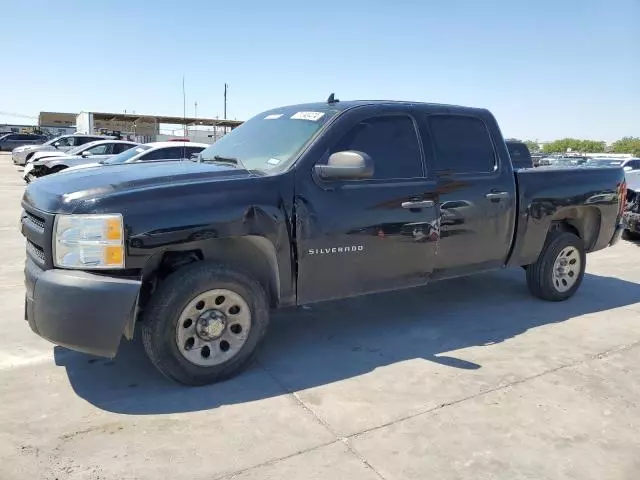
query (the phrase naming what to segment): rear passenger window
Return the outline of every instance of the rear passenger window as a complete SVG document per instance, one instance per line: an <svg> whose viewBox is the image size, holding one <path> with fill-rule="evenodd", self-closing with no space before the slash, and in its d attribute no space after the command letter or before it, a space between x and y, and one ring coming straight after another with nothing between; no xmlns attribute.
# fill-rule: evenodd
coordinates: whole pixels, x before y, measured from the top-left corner
<svg viewBox="0 0 640 480"><path fill-rule="evenodd" d="M423 177L421 154L417 136L412 119L406 116L384 116L368 119L360 122L349 131L336 145L329 153L334 153L339 151L352 150L363 152L369 155L374 163L374 179L394 179Z"/></svg>
<svg viewBox="0 0 640 480"><path fill-rule="evenodd" d="M444 115L430 115L428 121L436 155L435 162L437 172L454 174L459 173L490 173L496 170L496 159L490 135L483 121L477 118L466 116Z"/></svg>

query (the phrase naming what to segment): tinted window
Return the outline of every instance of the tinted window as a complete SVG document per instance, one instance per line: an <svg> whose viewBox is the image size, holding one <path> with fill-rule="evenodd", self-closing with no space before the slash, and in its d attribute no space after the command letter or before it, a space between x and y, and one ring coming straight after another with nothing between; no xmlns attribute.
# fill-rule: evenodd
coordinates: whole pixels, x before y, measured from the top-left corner
<svg viewBox="0 0 640 480"><path fill-rule="evenodd" d="M507 142L506 144L512 163L515 168L525 168L532 167L532 162L530 154L528 149L526 145L522 143Z"/></svg>
<svg viewBox="0 0 640 480"><path fill-rule="evenodd" d="M117 154L125 151L130 149L136 145L128 144L114 144L113 146L114 148L113 153Z"/></svg>
<svg viewBox="0 0 640 480"><path fill-rule="evenodd" d="M407 116L387 116L368 119L359 123L348 132L329 153L334 153L339 151L352 150L363 152L369 155L374 163L374 178L382 179L423 177L423 171L419 144L413 121Z"/></svg>
<svg viewBox="0 0 640 480"><path fill-rule="evenodd" d="M627 163L627 166L629 166L634 170L640 169L640 160L632 160Z"/></svg>
<svg viewBox="0 0 640 480"><path fill-rule="evenodd" d="M88 137L74 137L74 141L75 141L74 145L81 145L95 141L100 140L102 140L100 138Z"/></svg>
<svg viewBox="0 0 640 480"><path fill-rule="evenodd" d="M177 160L183 158L183 153L184 147L168 147L164 148L160 148L141 156L138 160L141 161L166 160Z"/></svg>
<svg viewBox="0 0 640 480"><path fill-rule="evenodd" d="M192 155L195 154L199 153L205 148L203 147L188 147L184 150L186 150L186 153L185 158L191 158Z"/></svg>
<svg viewBox="0 0 640 480"><path fill-rule="evenodd" d="M436 157L436 170L440 172L455 173L486 173L493 172L497 166L492 142L484 122L477 118L464 116L444 115L433 115L428 117L428 123L431 131Z"/></svg>

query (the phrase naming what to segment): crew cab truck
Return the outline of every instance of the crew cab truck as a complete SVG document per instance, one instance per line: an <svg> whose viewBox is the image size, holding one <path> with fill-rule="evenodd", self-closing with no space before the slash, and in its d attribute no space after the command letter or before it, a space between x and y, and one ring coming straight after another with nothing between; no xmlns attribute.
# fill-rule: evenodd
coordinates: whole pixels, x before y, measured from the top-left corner
<svg viewBox="0 0 640 480"><path fill-rule="evenodd" d="M63 347L100 356L115 357L122 337L131 339L139 321L145 349L154 365L167 377L188 385L206 384L230 377L246 365L267 330L271 309L423 285L436 280L507 267L524 267L531 292L544 300L561 301L573 296L583 279L587 253L605 248L619 240L625 187L622 169L527 169L514 171L497 122L488 110L445 105L383 101L330 101L277 108L254 117L200 153L198 161L116 166L65 172L30 183L23 197L22 231L26 239L26 318L35 333Z"/></svg>

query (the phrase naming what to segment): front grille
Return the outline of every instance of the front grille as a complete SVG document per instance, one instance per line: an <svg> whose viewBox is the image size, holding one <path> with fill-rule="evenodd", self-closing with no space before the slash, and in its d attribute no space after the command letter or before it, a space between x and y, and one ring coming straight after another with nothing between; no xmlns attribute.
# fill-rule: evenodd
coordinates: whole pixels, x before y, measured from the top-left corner
<svg viewBox="0 0 640 480"><path fill-rule="evenodd" d="M41 260L44 263L46 260L46 256L43 248L37 245L31 241L27 239L26 248L27 248L27 252Z"/></svg>
<svg viewBox="0 0 640 480"><path fill-rule="evenodd" d="M27 255L35 262L45 269L53 268L52 251L52 233L55 215L38 210L33 208L29 205L23 204L24 211L21 218L21 230L27 241L26 246Z"/></svg>
<svg viewBox="0 0 640 480"><path fill-rule="evenodd" d="M26 211L23 218L27 221L30 222L41 230L45 231L44 230L46 224L45 219Z"/></svg>

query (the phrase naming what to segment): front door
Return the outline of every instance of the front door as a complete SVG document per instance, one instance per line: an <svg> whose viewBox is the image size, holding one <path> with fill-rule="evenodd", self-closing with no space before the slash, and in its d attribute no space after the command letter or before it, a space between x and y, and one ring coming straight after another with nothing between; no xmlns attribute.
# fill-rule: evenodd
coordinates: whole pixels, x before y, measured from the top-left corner
<svg viewBox="0 0 640 480"><path fill-rule="evenodd" d="M355 150L368 154L374 161L374 177L366 180L323 182L314 176L312 168L296 169L295 223L298 260L297 294L299 304L424 284L432 270L438 237L436 206L434 194L435 182L426 180L422 148L417 133L417 125L410 113L396 106L372 110L358 109L342 114L331 131L336 133L328 138L317 161L308 164L325 162L329 155L338 151Z"/></svg>

